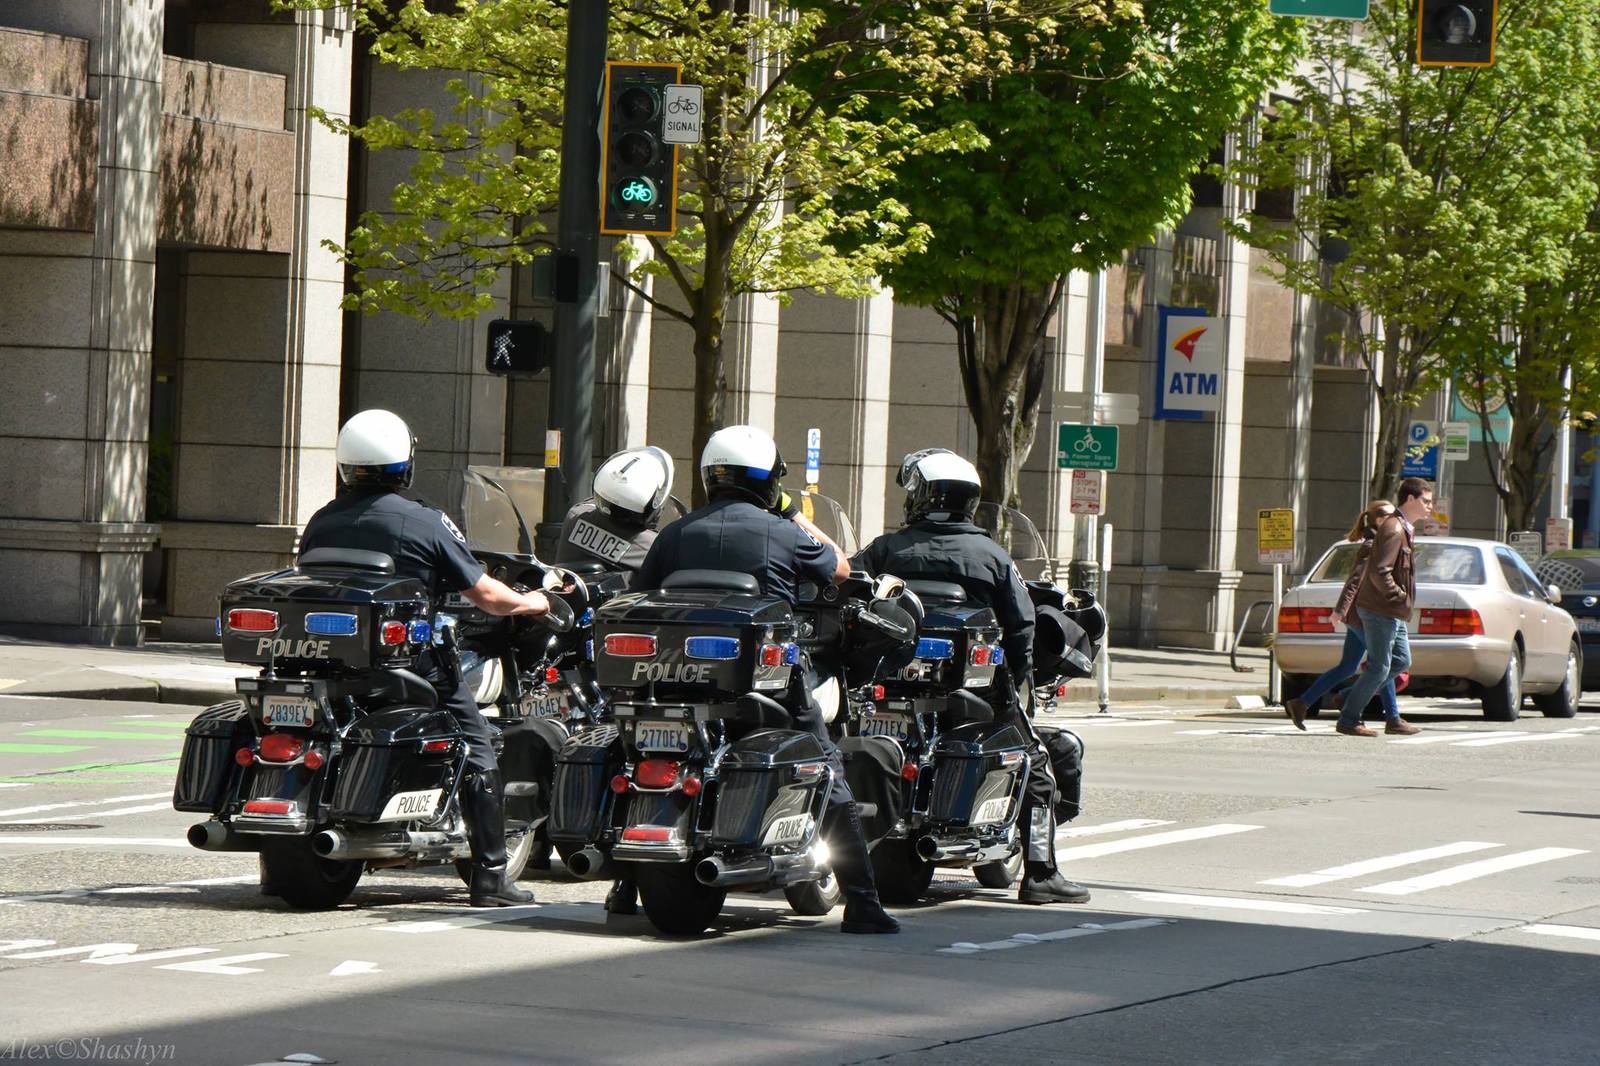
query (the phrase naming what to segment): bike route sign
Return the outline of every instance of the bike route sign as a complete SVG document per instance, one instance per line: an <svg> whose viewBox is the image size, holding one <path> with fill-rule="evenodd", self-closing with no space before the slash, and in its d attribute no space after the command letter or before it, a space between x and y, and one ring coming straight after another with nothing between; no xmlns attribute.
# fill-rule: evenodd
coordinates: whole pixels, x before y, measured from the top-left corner
<svg viewBox="0 0 1600 1066"><path fill-rule="evenodd" d="M1063 423L1058 426L1058 469L1117 470L1119 428L1113 424L1105 426Z"/></svg>
<svg viewBox="0 0 1600 1066"><path fill-rule="evenodd" d="M1365 20L1369 14L1369 0L1270 0L1269 10L1271 14L1282 16Z"/></svg>

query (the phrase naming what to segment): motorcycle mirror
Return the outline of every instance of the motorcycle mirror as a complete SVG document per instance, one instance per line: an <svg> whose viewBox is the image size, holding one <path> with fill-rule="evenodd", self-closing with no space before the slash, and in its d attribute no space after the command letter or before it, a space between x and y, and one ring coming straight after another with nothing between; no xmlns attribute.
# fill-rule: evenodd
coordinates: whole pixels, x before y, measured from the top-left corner
<svg viewBox="0 0 1600 1066"><path fill-rule="evenodd" d="M906 587L905 581L892 575L882 575L877 579L873 589L873 598L888 599L899 595Z"/></svg>

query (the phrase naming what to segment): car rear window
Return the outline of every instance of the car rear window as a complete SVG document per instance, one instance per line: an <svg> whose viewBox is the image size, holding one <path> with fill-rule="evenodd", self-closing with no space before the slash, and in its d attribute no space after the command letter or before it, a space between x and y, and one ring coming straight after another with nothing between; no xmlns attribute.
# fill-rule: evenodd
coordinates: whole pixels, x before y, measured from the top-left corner
<svg viewBox="0 0 1600 1066"><path fill-rule="evenodd" d="M1483 556L1475 546L1421 543L1416 549L1418 583L1472 585L1484 584ZM1326 556L1308 580L1314 582L1343 583L1348 577L1357 557L1359 544L1348 543L1338 545Z"/></svg>

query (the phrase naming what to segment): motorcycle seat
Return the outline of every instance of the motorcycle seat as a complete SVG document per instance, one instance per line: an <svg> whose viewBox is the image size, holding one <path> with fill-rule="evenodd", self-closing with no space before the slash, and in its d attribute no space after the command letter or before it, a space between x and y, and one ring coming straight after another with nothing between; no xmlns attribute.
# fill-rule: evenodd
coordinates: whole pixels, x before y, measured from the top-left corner
<svg viewBox="0 0 1600 1066"><path fill-rule="evenodd" d="M948 604L958 604L967 602L967 594L963 587L955 583L929 580L909 580L906 585L917 597L925 602Z"/></svg>
<svg viewBox="0 0 1600 1066"><path fill-rule="evenodd" d="M747 573L731 571L703 569L686 569L671 574L663 582L662 589L703 589L759 595L761 591L760 586L755 577Z"/></svg>
<svg viewBox="0 0 1600 1066"><path fill-rule="evenodd" d="M396 570L394 559L386 553L357 549L327 547L312 549L303 553L296 559L299 567L323 567L368 570L383 574L394 574Z"/></svg>

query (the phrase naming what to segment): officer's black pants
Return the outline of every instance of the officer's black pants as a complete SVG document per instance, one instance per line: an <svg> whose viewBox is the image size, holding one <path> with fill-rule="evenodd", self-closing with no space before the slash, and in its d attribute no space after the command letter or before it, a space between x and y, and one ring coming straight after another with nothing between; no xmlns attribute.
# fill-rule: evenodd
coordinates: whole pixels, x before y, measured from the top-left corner
<svg viewBox="0 0 1600 1066"><path fill-rule="evenodd" d="M868 847L853 796L846 780L842 755L829 736L822 712L812 693L818 681L808 662L794 670L784 701L792 716L795 728L809 732L818 738L827 755L833 778L824 817L823 834L829 846L833 871L845 896L856 899L877 899Z"/></svg>
<svg viewBox="0 0 1600 1066"><path fill-rule="evenodd" d="M1047 873L1056 870L1054 833L1055 827L1054 814L1058 791L1048 753L1030 718L1022 709L1014 688L1007 679L999 678L991 699L997 723L1014 725L1027 740L1030 764L1019 821L1025 835L1025 859L1032 872Z"/></svg>
<svg viewBox="0 0 1600 1066"><path fill-rule="evenodd" d="M442 707L448 711L456 721L468 744L468 771L479 773L493 772L498 769L491 728L477 707L473 694L465 685L458 684L450 673L440 664L428 662L421 665L426 679L434 685Z"/></svg>

